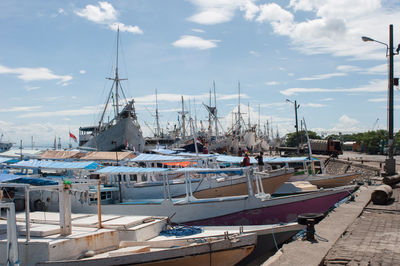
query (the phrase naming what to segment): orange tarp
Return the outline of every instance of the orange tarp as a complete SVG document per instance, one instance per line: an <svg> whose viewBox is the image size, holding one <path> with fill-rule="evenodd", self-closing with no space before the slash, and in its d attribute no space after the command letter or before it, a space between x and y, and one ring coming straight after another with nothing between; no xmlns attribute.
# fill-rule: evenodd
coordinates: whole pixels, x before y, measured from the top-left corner
<svg viewBox="0 0 400 266"><path fill-rule="evenodd" d="M195 164L197 163L193 162L194 163L187 161L183 162L173 162L163 163L163 165L170 166L178 166L185 167L189 166L193 164L193 165L197 165Z"/></svg>

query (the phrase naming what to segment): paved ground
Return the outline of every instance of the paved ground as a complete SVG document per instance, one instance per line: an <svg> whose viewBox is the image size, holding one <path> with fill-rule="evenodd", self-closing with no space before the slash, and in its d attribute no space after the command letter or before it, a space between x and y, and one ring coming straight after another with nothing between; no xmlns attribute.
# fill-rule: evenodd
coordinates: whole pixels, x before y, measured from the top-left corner
<svg viewBox="0 0 400 266"><path fill-rule="evenodd" d="M357 218L345 233L328 253L324 260L323 265L400 265L400 252L399 248L400 240L400 207L399 200L400 188L394 188L394 201L385 206L375 205L371 202L364 210L361 216Z"/></svg>
<svg viewBox="0 0 400 266"><path fill-rule="evenodd" d="M373 186L363 187L356 198L355 202L344 204L331 213L320 223L316 227L316 233L327 240L314 243L301 240L294 241L283 246L276 254L266 261L263 265L384 265L400 265L400 185L397 185L393 190L392 200L386 205L374 205L370 200L371 193L377 186ZM357 153L345 152L345 154L339 156L339 160L348 160L358 164L360 163L373 167L380 167L386 158L386 156L374 155L366 155ZM397 168L400 172L400 157L396 156L396 162Z"/></svg>
<svg viewBox="0 0 400 266"><path fill-rule="evenodd" d="M371 191L369 187L361 187L354 202L350 202L342 205L333 211L323 220L315 226L316 232L319 236L323 237L326 241L321 240L316 243L305 241L300 239L284 245L277 253L266 261L263 265L277 266L286 265L319 265L323 260L325 256L348 227L360 214L368 202L369 202Z"/></svg>

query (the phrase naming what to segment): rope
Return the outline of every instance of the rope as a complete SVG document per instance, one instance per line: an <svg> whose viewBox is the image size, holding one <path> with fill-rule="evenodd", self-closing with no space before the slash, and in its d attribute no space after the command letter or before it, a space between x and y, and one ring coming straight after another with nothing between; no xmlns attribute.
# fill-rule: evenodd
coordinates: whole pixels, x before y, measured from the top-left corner
<svg viewBox="0 0 400 266"><path fill-rule="evenodd" d="M274 233L273 229L272 227L272 231L270 232L272 232L272 236L274 241L275 246L277 251L279 251L278 245L277 244Z"/></svg>
<svg viewBox="0 0 400 266"><path fill-rule="evenodd" d="M203 229L199 227L194 226L178 225L176 226L175 226L170 229L164 230L160 232L160 235L167 236L188 236L196 234L203 232Z"/></svg>

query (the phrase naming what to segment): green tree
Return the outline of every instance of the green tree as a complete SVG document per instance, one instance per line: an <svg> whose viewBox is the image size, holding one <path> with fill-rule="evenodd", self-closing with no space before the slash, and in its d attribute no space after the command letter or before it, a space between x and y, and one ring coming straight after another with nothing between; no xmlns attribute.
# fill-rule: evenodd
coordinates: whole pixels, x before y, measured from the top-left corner
<svg viewBox="0 0 400 266"><path fill-rule="evenodd" d="M294 133L288 133L286 136L285 144L289 147L296 147L296 132L292 132ZM300 131L299 132L299 140L300 144L306 142L306 134L304 130ZM312 131L308 131L309 138L312 139L322 139L321 137L317 135L317 133Z"/></svg>

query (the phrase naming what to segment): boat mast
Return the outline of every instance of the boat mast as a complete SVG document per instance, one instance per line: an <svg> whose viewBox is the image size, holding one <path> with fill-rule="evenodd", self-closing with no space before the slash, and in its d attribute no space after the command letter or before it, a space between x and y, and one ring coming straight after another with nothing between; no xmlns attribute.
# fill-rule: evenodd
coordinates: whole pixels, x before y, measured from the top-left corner
<svg viewBox="0 0 400 266"><path fill-rule="evenodd" d="M216 97L216 92L215 81L213 81L214 95L214 105L215 109L214 112L215 112L214 114L215 118L214 116L215 122L215 136L217 140L218 136L218 118L217 114Z"/></svg>
<svg viewBox="0 0 400 266"><path fill-rule="evenodd" d="M209 124L208 129L208 134L211 139L212 131L212 127L211 116L211 112L208 112L208 120ZM211 93L211 89L210 88L209 95L209 105L211 108L212 100Z"/></svg>
<svg viewBox="0 0 400 266"><path fill-rule="evenodd" d="M156 96L156 127L157 125L156 136L159 137L160 137L160 126L159 119L158 104L157 89L155 90Z"/></svg>
<svg viewBox="0 0 400 266"><path fill-rule="evenodd" d="M237 117L238 121L238 125L239 135L241 131L241 119L240 104L240 81L238 81L238 119Z"/></svg>
<svg viewBox="0 0 400 266"><path fill-rule="evenodd" d="M251 127L250 116L250 106L248 101L248 129L252 128Z"/></svg>
<svg viewBox="0 0 400 266"><path fill-rule="evenodd" d="M114 117L115 118L118 116L119 112L119 93L120 81L123 80L128 80L126 79L120 79L119 76L118 72L119 58L119 29L118 27L117 34L117 47L115 75L114 78L107 78L105 79L112 80L113 80L113 84L112 86L105 105L101 118L99 122L99 129L101 129L101 127L110 99L113 95L114 84L115 86L115 107L116 107L115 111L116 113Z"/></svg>
<svg viewBox="0 0 400 266"><path fill-rule="evenodd" d="M115 89L116 107L116 115L120 114L119 113L119 95L118 89L119 81L118 72L119 48L119 28L118 26L117 35L117 48L116 61L115 76L114 81L115 79Z"/></svg>
<svg viewBox="0 0 400 266"><path fill-rule="evenodd" d="M181 114L181 118L182 122L181 121L182 127L181 125L182 129L182 140L184 141L186 136L185 125L185 118L187 113L184 109L184 100L183 96L181 96L182 110L182 111L177 113Z"/></svg>

